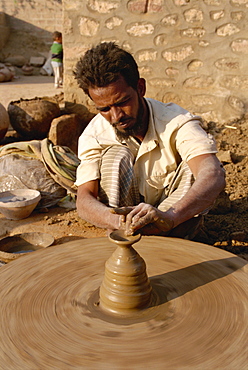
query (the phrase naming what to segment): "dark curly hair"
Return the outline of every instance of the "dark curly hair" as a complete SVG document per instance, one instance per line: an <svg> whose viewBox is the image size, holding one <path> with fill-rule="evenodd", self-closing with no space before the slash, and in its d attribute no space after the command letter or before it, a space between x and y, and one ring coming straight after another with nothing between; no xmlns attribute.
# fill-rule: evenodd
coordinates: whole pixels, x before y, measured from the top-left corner
<svg viewBox="0 0 248 370"><path fill-rule="evenodd" d="M80 88L89 96L89 87L104 87L117 80L120 76L123 76L128 85L132 87L136 90L139 78L139 73L137 64L132 55L118 46L113 42L105 42L99 44L86 52L84 56L77 62L75 71L73 72Z"/></svg>
<svg viewBox="0 0 248 370"><path fill-rule="evenodd" d="M53 34L53 40L56 40L58 38L62 38L62 33L58 31L54 31Z"/></svg>

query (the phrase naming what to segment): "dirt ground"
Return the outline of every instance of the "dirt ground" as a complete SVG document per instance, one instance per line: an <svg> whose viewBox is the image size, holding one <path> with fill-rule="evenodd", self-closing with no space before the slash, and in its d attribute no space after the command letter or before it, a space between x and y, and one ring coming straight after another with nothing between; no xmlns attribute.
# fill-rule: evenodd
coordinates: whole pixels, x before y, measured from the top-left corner
<svg viewBox="0 0 248 370"><path fill-rule="evenodd" d="M52 97L56 94L63 92L63 89L55 89L53 84L54 78L53 76L43 76L38 74L29 76L24 76L19 72L13 80L8 82L4 82L0 83L0 102L7 110L8 104L12 101L16 101L21 99L32 99L36 97L41 97L45 96Z"/></svg>
<svg viewBox="0 0 248 370"><path fill-rule="evenodd" d="M224 249L240 256L248 260L248 180L248 159L247 155L248 119L226 125L219 126L213 123L206 124L206 129L214 135L217 141L219 150L219 157L223 164L226 171L227 186L225 191L218 199L215 206L209 214L205 216L204 224L200 232L195 239L195 241L206 243L215 247ZM34 211L30 217L19 221L7 220L4 216L0 215L0 237L26 232L43 232L51 234L55 239L55 244L60 244L64 242L82 238L92 238L106 235L104 230L97 228L81 219L77 215L76 210L68 209L60 207L47 208L47 212ZM33 76L25 76L19 75L18 78L10 82L0 83L0 102L7 108L10 101L18 100L24 98L30 99L36 97L53 96L59 92L53 88L53 77L37 75Z"/></svg>

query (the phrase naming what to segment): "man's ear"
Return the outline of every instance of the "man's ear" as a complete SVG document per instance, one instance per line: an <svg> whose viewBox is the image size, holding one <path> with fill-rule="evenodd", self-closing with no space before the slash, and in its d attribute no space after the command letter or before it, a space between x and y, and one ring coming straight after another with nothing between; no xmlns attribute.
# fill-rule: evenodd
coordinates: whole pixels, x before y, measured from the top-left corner
<svg viewBox="0 0 248 370"><path fill-rule="evenodd" d="M137 86L137 90L140 95L141 96L143 97L145 95L146 91L146 80L143 78L139 78Z"/></svg>

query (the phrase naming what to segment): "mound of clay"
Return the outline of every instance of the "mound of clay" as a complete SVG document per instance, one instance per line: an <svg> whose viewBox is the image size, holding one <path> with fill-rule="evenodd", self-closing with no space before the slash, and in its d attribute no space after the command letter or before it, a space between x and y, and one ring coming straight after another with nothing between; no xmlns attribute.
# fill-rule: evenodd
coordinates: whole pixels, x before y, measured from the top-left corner
<svg viewBox="0 0 248 370"><path fill-rule="evenodd" d="M11 81L13 78L15 74L15 70L13 66L9 66L2 63L0 63L0 82L4 82Z"/></svg>
<svg viewBox="0 0 248 370"><path fill-rule="evenodd" d="M51 125L52 120L60 115L60 108L58 104L41 98L30 99L32 100L27 99L18 101L11 102L8 106L8 112L11 124L18 134L30 140L36 139L40 140L46 138Z"/></svg>
<svg viewBox="0 0 248 370"><path fill-rule="evenodd" d="M2 140L7 132L9 126L9 122L10 123L8 114L4 106L0 103L0 140Z"/></svg>

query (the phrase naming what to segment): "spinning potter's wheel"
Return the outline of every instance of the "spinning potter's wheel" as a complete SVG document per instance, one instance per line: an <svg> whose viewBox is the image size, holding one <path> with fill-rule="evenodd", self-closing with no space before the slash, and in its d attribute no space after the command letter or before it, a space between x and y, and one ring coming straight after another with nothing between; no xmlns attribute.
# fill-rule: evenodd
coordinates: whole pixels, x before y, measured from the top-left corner
<svg viewBox="0 0 248 370"><path fill-rule="evenodd" d="M1 287L0 292L1 311L0 320L0 368L9 370L92 369L190 369L247 369L247 332L248 282L246 261L228 252L202 244L179 239L156 237L144 237L133 246L140 255L133 257L136 268L130 280L138 269L142 285L141 296L145 287L146 293L135 306L124 310L112 306L111 300L119 302L117 297L121 289L128 297L129 293L128 283L122 282L119 291L111 293L115 289L111 275L111 266L121 266L120 257L127 265L129 256L116 257L109 262L118 247L107 238L97 238L74 241L28 254L0 268ZM146 262L146 273L142 270L139 256ZM101 305L101 295L111 301ZM133 294L139 298L138 290ZM104 288L105 282L107 286L107 294Z"/></svg>

